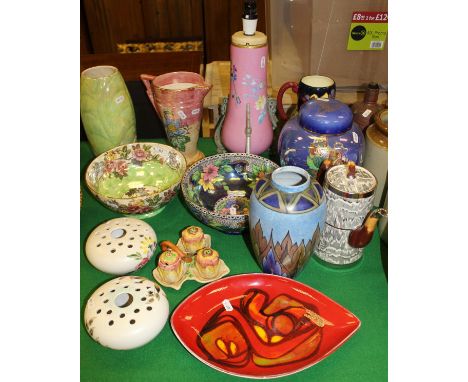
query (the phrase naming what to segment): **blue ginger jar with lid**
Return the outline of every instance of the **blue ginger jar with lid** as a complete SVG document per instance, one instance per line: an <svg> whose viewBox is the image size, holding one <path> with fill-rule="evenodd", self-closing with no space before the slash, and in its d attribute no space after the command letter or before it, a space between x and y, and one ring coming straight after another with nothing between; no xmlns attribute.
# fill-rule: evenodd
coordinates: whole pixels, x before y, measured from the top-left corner
<svg viewBox="0 0 468 382"><path fill-rule="evenodd" d="M351 110L346 104L334 99L312 99L302 105L298 115L289 120L283 128L279 136L278 147L281 166L296 166L305 169L315 178L323 160L330 159L333 165L346 163L352 161L359 165L363 162L365 146L364 137L361 130L357 124L353 122L353 115Z"/></svg>
<svg viewBox="0 0 468 382"><path fill-rule="evenodd" d="M293 278L303 269L319 241L320 233L324 230L326 214L326 203L324 193L320 184L311 178L306 170L294 166L286 166L277 169L265 178L258 180L250 197L249 225L251 241L254 253L263 272Z"/></svg>

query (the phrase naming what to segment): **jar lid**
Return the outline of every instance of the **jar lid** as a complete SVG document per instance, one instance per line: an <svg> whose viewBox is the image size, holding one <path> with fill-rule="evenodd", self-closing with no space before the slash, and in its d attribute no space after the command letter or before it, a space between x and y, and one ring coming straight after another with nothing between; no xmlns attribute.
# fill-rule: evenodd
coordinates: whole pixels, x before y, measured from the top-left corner
<svg viewBox="0 0 468 382"><path fill-rule="evenodd" d="M354 165L354 162L348 162L347 164L334 166L328 170L325 176L325 183L324 187L327 188L334 193L347 198L365 198L371 196L374 192L377 186L377 181L374 175L368 170L362 167Z"/></svg>
<svg viewBox="0 0 468 382"><path fill-rule="evenodd" d="M299 122L302 127L310 131L321 134L341 134L348 130L352 127L353 119L353 115L351 110L346 104L334 99L312 99L302 105L299 112Z"/></svg>
<svg viewBox="0 0 468 382"><path fill-rule="evenodd" d="M88 237L85 248L85 252L88 259L91 264L98 269L109 274L120 275L132 272L144 266L150 259L153 255L157 242L156 233L149 224L139 219L124 217L109 220L95 228Z"/></svg>
<svg viewBox="0 0 468 382"><path fill-rule="evenodd" d="M256 31L254 35L245 35L242 31L238 31L232 35L231 40L232 44L239 47L248 48L256 48L264 46L267 44L267 37L263 32Z"/></svg>
<svg viewBox="0 0 468 382"><path fill-rule="evenodd" d="M87 301L84 314L85 327L92 338L103 346L120 350L136 348L147 343L156 337L163 328L169 315L169 304L165 294L158 284L148 279L138 276L123 276L109 281L98 288Z"/></svg>

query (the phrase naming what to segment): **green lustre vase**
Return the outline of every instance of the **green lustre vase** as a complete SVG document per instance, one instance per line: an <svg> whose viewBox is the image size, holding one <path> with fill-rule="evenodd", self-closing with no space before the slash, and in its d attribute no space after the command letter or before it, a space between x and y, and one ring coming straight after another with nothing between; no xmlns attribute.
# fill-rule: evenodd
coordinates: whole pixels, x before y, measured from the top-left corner
<svg viewBox="0 0 468 382"><path fill-rule="evenodd" d="M80 106L81 116L85 132L93 152L96 156L108 150L121 145L136 142L136 125L134 109L130 95L123 79L117 68L110 66L96 66L85 70L81 73L80 88Z"/></svg>

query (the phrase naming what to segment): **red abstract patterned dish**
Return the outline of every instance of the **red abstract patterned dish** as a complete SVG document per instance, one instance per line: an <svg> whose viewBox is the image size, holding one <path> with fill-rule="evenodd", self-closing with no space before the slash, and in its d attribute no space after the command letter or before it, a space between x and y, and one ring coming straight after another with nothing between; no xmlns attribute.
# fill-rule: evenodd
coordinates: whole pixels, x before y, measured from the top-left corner
<svg viewBox="0 0 468 382"><path fill-rule="evenodd" d="M356 316L323 294L306 285L288 278L266 274L246 274L224 278L201 288L184 300L175 310L171 317L171 325L176 336L191 354L207 365L222 372L241 377L254 378L274 378L296 373L317 363L332 353L355 333L360 326L360 321Z"/></svg>

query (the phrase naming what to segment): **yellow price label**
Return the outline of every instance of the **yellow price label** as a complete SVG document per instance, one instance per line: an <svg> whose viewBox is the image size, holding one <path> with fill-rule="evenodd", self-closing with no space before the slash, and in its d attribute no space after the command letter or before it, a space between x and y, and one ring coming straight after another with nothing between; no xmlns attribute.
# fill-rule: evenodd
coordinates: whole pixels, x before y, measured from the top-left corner
<svg viewBox="0 0 468 382"><path fill-rule="evenodd" d="M350 27L347 50L383 50L388 32L388 12L368 12L360 11L358 12L353 12L352 21Z"/></svg>

